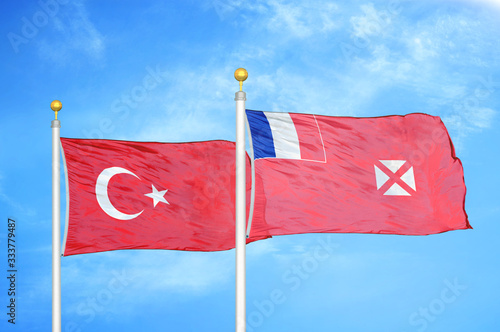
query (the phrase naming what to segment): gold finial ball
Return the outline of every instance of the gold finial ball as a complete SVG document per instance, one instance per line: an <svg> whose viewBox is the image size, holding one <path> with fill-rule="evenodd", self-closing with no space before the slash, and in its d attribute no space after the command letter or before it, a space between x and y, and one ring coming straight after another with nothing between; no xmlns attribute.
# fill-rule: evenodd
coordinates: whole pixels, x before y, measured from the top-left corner
<svg viewBox="0 0 500 332"><path fill-rule="evenodd" d="M53 111L56 112L60 111L62 108L62 104L59 100L55 100L51 102L50 106Z"/></svg>
<svg viewBox="0 0 500 332"><path fill-rule="evenodd" d="M241 82L245 81L246 80L248 76L248 72L243 68L239 68L235 71L234 75L235 79Z"/></svg>

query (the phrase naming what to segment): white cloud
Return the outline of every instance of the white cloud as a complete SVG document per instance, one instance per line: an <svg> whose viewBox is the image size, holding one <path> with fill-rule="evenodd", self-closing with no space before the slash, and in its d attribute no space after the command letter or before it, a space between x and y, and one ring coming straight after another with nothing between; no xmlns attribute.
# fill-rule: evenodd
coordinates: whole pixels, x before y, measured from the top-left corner
<svg viewBox="0 0 500 332"><path fill-rule="evenodd" d="M7 194L3 192L0 191L0 201L2 201L8 205L11 209L15 211L16 214L21 214L25 216L32 217L36 216L37 214L36 210L28 206L23 202L20 202L13 199Z"/></svg>
<svg viewBox="0 0 500 332"><path fill-rule="evenodd" d="M500 0L451 0L452 2L465 3L476 5L479 4L483 4L488 6L493 9L498 10L500 10Z"/></svg>
<svg viewBox="0 0 500 332"><path fill-rule="evenodd" d="M286 66L277 67L274 72L253 78L255 83L252 93L252 101L249 101L247 105L257 105L260 109L265 111L306 113L340 115L353 115L352 111L358 104L367 101L363 97L370 93L370 88L361 85L368 82L362 81L356 81L349 76L335 77L335 80L342 79L344 84L335 84L331 82L331 70L326 68L320 75L300 74L288 69ZM334 85L337 89L331 89Z"/></svg>
<svg viewBox="0 0 500 332"><path fill-rule="evenodd" d="M249 25L266 27L266 32L270 31L281 36L285 39L294 38L303 39L318 33L327 33L339 28L338 19L338 6L330 1L317 0L306 2L295 0L282 1L272 0L263 0L251 2L250 1L232 0L223 1L217 0L214 1L210 0L208 4L204 4L206 8L213 8L221 20L232 19L234 23L239 25L243 22Z"/></svg>
<svg viewBox="0 0 500 332"><path fill-rule="evenodd" d="M417 37L409 42L409 48L412 49L413 57L418 61L422 61L429 57L433 57L437 56L437 52L435 51L435 47L432 40L428 38L422 39Z"/></svg>
<svg viewBox="0 0 500 332"><path fill-rule="evenodd" d="M479 107L475 108L469 108L464 115L471 125L479 129L483 129L490 128L494 119L496 112L492 109L485 107Z"/></svg>
<svg viewBox="0 0 500 332"><path fill-rule="evenodd" d="M88 12L83 1L74 1L66 6L62 7L60 13L53 18L53 22L56 33L59 37L57 40L51 40L43 39L38 42L38 50L39 54L42 59L48 59L61 64L66 64L71 63L76 56L83 54L93 60L99 60L104 56L105 48L105 39L92 22Z"/></svg>
<svg viewBox="0 0 500 332"><path fill-rule="evenodd" d="M63 314L81 324L87 324L88 312L92 312L99 317L119 317L123 315L134 315L143 304L169 306L213 293L225 288L234 280L234 251L212 252L183 252L164 250L132 250L72 256L62 259L62 294L65 305Z"/></svg>
<svg viewBox="0 0 500 332"><path fill-rule="evenodd" d="M375 36L383 34L386 29L392 22L391 17L395 15L395 13L391 13L386 10L377 10L372 3L366 5L362 5L361 8L363 15L359 16L353 16L350 20L352 27L354 36L364 39L371 36Z"/></svg>
<svg viewBox="0 0 500 332"><path fill-rule="evenodd" d="M315 33L322 33L329 32L335 29L337 25L334 18L337 13L338 7L334 4L326 2L318 1L314 3L309 3L306 7L303 2L298 2L290 1L286 3L275 1L268 1L267 6L270 6L270 16L267 24L269 29L276 31L285 31L290 35L299 38L305 38L310 36Z"/></svg>
<svg viewBox="0 0 500 332"><path fill-rule="evenodd" d="M65 258L63 266L64 283L72 288L81 289L81 294L73 294L77 297L89 294L87 289L99 289L107 286L111 279L115 278L117 274L125 274L130 282L129 288L131 293L142 292L146 289L152 294L158 291L162 292L181 293L187 296L194 296L214 291L217 287L225 284L234 274L234 253L227 251L206 253L202 252L183 252L163 250L139 250L137 251L115 251L90 255L72 256Z"/></svg>
<svg viewBox="0 0 500 332"><path fill-rule="evenodd" d="M247 43L243 42L238 46L236 50L232 52L230 58L238 59L242 63L246 63L252 60L257 60L263 64L271 64L273 60L276 55L276 50L274 46L270 44L264 46Z"/></svg>
<svg viewBox="0 0 500 332"><path fill-rule="evenodd" d="M136 113L144 114L144 124L133 138L127 132L127 138L143 141L162 141L179 142L218 139L230 139L234 134L234 126L228 127L223 125L234 117L234 93L238 87L238 83L233 77L233 72L236 68L222 67L208 67L196 71L184 68L164 72L165 84L157 88L148 100L148 104L141 105L144 109L137 109ZM154 105L154 109L147 109L149 105Z"/></svg>
<svg viewBox="0 0 500 332"><path fill-rule="evenodd" d="M480 59L484 57L484 50L492 50L493 41L491 31L491 20L477 21L467 12L458 10L452 13L436 10L414 22L411 18L411 7L404 6L398 15L390 15L390 10L368 4L361 7L362 15L356 14L349 20L352 26L351 53L347 60L345 73L340 79L342 87L354 81L359 86L365 85L364 98L377 97L380 92L395 88L402 87L414 93L417 103L421 104L424 111L452 116L456 104L468 94L473 95L474 91L467 87L471 73L477 74L478 70L484 70L488 63ZM485 127L495 112L490 108L488 99L480 99L470 116L462 115L450 122L462 128L469 128L463 132L469 133ZM385 24L387 29L377 29L377 24L381 25ZM493 46L496 51L500 51L498 46ZM357 38L364 39L361 44ZM449 72L451 67L455 68L453 72Z"/></svg>
<svg viewBox="0 0 500 332"><path fill-rule="evenodd" d="M456 148L460 151L463 147L464 141L466 137L473 133L482 131L483 130L491 128L492 125L497 113L495 110L485 107L475 107L469 106L465 107L461 106L456 108L452 114L448 114L442 117L442 119L448 129L449 130Z"/></svg>
<svg viewBox="0 0 500 332"><path fill-rule="evenodd" d="M228 252L218 252L216 253L189 253L186 255L165 255L162 253L146 253L138 255L132 262L136 267L143 266L139 275L162 276L154 281L149 281L143 286L152 291L165 291L190 295L198 295L213 291L220 287L225 285L234 275L234 253Z"/></svg>

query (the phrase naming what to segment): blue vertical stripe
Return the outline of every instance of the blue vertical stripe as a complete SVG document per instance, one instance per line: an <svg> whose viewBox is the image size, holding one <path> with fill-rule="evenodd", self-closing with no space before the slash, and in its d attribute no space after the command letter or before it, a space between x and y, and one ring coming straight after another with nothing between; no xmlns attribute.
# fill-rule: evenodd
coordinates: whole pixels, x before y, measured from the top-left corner
<svg viewBox="0 0 500 332"><path fill-rule="evenodd" d="M276 157L276 155L272 133L270 125L264 113L261 111L246 110L247 117L250 128L250 133L252 137L252 141L254 152L254 157L255 159L271 157Z"/></svg>

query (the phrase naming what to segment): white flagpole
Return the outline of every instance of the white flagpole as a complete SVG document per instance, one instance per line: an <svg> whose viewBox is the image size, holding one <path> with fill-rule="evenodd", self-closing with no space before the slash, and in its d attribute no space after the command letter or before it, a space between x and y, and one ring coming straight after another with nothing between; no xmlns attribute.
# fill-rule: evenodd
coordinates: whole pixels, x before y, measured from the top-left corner
<svg viewBox="0 0 500 332"><path fill-rule="evenodd" d="M240 68L235 71L234 77L240 82L240 91L236 92L235 96L236 108L236 199L236 220L235 233L236 243L235 247L236 253L236 297L235 301L236 323L236 332L246 332L246 233L246 163L245 140L245 108L246 94L242 89L243 82L248 76L247 70Z"/></svg>
<svg viewBox="0 0 500 332"><path fill-rule="evenodd" d="M51 122L52 134L52 332L61 332L61 272L60 217L60 126L60 122L57 118L58 112L62 109L61 101L55 100L51 104L51 108L55 113L55 120Z"/></svg>

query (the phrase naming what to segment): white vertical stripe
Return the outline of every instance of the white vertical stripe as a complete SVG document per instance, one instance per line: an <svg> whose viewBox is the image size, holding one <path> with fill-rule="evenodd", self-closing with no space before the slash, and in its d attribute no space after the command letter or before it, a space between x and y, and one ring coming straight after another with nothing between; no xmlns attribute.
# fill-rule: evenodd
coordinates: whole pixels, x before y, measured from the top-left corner
<svg viewBox="0 0 500 332"><path fill-rule="evenodd" d="M272 132L275 150L276 154L276 158L299 159L301 158L299 142L297 132L294 124L289 114L287 113L272 113L264 112L264 113L268 120Z"/></svg>

